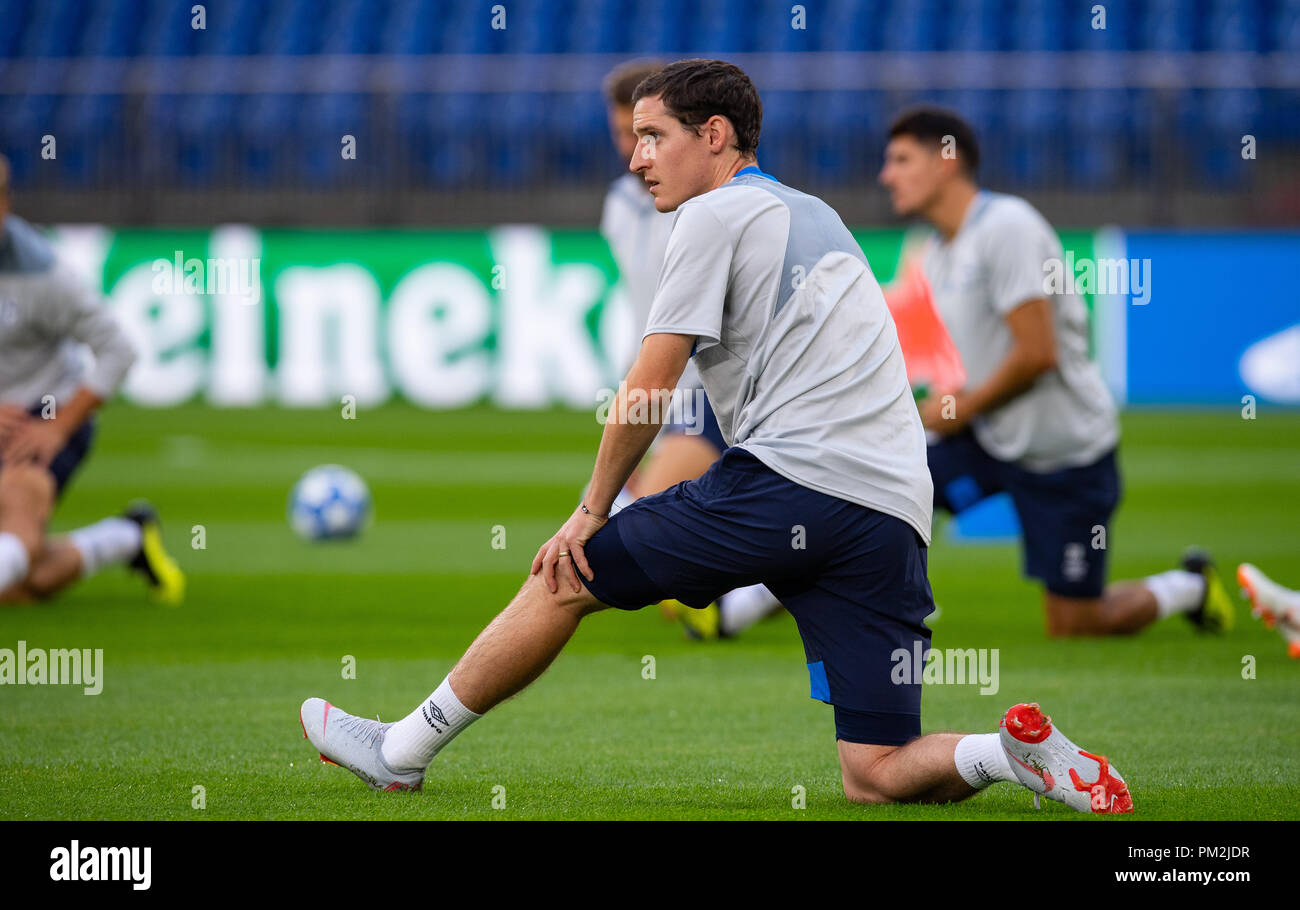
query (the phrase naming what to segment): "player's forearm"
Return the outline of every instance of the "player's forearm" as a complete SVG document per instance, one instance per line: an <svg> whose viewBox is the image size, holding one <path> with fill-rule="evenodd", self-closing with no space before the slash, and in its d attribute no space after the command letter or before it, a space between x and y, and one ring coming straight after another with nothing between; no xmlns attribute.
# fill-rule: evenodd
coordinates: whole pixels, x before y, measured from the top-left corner
<svg viewBox="0 0 1300 910"><path fill-rule="evenodd" d="M58 406L52 419L55 425L61 429L65 438L70 438L103 403L103 399L86 386L79 386L70 400Z"/></svg>
<svg viewBox="0 0 1300 910"><path fill-rule="evenodd" d="M612 504L656 436L661 424L660 418L667 409L666 400L655 407L649 407L650 395L660 393L624 382L620 388L605 424L585 502L589 510L599 515L608 515ZM648 403L645 407L633 406L637 399Z"/></svg>
<svg viewBox="0 0 1300 910"><path fill-rule="evenodd" d="M1030 389L1041 375L1054 367L1054 362L1051 358L1035 356L1018 345L985 382L971 391L960 396L959 407L967 419L993 410L1006 404Z"/></svg>

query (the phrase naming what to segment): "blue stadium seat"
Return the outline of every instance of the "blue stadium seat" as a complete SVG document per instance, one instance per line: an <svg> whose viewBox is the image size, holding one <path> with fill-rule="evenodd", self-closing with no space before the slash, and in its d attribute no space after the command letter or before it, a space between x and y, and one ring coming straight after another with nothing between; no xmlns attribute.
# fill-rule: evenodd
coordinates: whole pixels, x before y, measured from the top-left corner
<svg viewBox="0 0 1300 910"><path fill-rule="evenodd" d="M435 0L398 0L382 30L379 52L390 54L431 54L437 49L442 24L441 7Z"/></svg>
<svg viewBox="0 0 1300 910"><path fill-rule="evenodd" d="M189 56L196 52L201 37L207 38L206 33L196 31L191 26L190 8L193 4L176 3L171 0L147 0L142 8L139 22L135 25L140 31L140 53L150 56L172 57Z"/></svg>
<svg viewBox="0 0 1300 910"><path fill-rule="evenodd" d="M1257 134L1261 111L1257 92L1237 88L1217 90L1199 90L1187 93L1184 118L1189 133L1199 138L1191 147L1200 176L1225 187L1237 184L1246 178L1254 163L1242 158L1242 137L1247 134Z"/></svg>
<svg viewBox="0 0 1300 910"><path fill-rule="evenodd" d="M1066 49L1068 32L1062 7L1052 3L1044 4L1036 0L1013 0L1007 12L1005 23L1008 34L1006 46L1010 50L1046 52Z"/></svg>
<svg viewBox="0 0 1300 910"><path fill-rule="evenodd" d="M637 55L656 54L669 58L680 56L688 50L689 37L688 28L691 18L691 6L687 0L636 0L630 12L631 25L629 51Z"/></svg>
<svg viewBox="0 0 1300 910"><path fill-rule="evenodd" d="M890 4L888 13L884 14L881 32L881 50L899 52L936 50L939 46L938 30L942 15L940 6L932 0L894 0Z"/></svg>
<svg viewBox="0 0 1300 910"><path fill-rule="evenodd" d="M1300 53L1300 0L1279 0L1279 5L1272 23L1271 34L1266 34L1264 41L1267 51Z"/></svg>
<svg viewBox="0 0 1300 910"><path fill-rule="evenodd" d="M626 53L628 46L628 16L630 4L627 0L575 0L572 14L566 25L567 31L566 47L573 53Z"/></svg>
<svg viewBox="0 0 1300 910"><path fill-rule="evenodd" d="M32 13L32 4L27 0L14 0L6 5L4 15L0 17L0 61L6 60L20 56L21 47Z"/></svg>
<svg viewBox="0 0 1300 910"><path fill-rule="evenodd" d="M1089 89L1067 93L1063 100L1068 118L1066 149L1066 170L1061 176L1069 185L1084 188L1099 187L1113 182L1121 175L1126 165L1126 137L1130 129L1129 114L1131 103L1127 91L1119 89Z"/></svg>
<svg viewBox="0 0 1300 910"><path fill-rule="evenodd" d="M1212 0L1208 13L1205 17L1205 47L1212 50L1256 53L1265 50L1267 42L1262 23L1262 13L1258 0Z"/></svg>
<svg viewBox="0 0 1300 910"><path fill-rule="evenodd" d="M123 99L121 95L97 94L79 94L63 96L56 113L54 133L58 138L58 161L60 173L69 185L82 187L108 179L129 181L132 175L120 172L123 165L131 166L130 156L123 155L122 116Z"/></svg>
<svg viewBox="0 0 1300 910"><path fill-rule="evenodd" d="M1141 26L1142 48L1147 50L1177 52L1197 50L1195 30L1198 14L1194 0L1147 0L1144 19Z"/></svg>
<svg viewBox="0 0 1300 910"><path fill-rule="evenodd" d="M381 31L384 25L383 4L367 3L363 0L341 0L325 15L322 29L321 52L327 54L369 54L379 52Z"/></svg>
<svg viewBox="0 0 1300 910"><path fill-rule="evenodd" d="M763 93L764 116L758 151L758 159L761 166L779 179L788 180L797 179L791 174L802 174L807 156L807 106L802 93L787 91L771 91Z"/></svg>
<svg viewBox="0 0 1300 910"><path fill-rule="evenodd" d="M820 0L803 4L806 29L791 29L791 0L516 0L506 3L507 29L491 28L495 0L224 0L206 5L207 30L191 29L191 4L164 0L8 0L0 17L0 68L8 94L0 95L4 145L14 160L15 180L50 179L86 186L110 171L121 179L219 186L222 182L332 184L370 173L402 173L437 186L524 186L533 181L580 181L618 169L605 148L603 107L595 77L579 94L489 95L478 90L501 52L531 57L517 78L530 83L550 82L556 52L673 58L689 51L727 56L744 52L784 53L760 80L765 109L762 164L797 182L853 183L874 178L887 119L907 101L896 92L830 91L815 95L776 90L808 76L806 51L1034 51L1035 58L1017 65L1026 85L1050 85L1056 80L1052 51L1270 54L1282 76L1300 77L1300 0L1106 0L1106 29L1092 29L1092 5L1025 0ZM984 175L1015 188L1059 184L1120 186L1155 176L1171 149L1182 149L1194 178L1225 186L1244 178L1239 139L1249 130L1272 154L1300 143L1300 92L1285 88L1170 91L1124 90L976 89L997 76L992 62L969 63L958 79L971 89L927 93L957 108L974 124L986 149ZM242 55L298 56L458 54L479 61L446 74L451 82L392 97L365 96L362 75L337 61L319 72L329 94L222 95L240 71ZM152 82L207 86L215 93L126 97L112 93L134 55L149 57ZM62 79L62 63L78 56L103 62L78 64L81 77L102 91L96 95L33 95ZM345 131L358 136L365 166L347 168L335 147ZM58 163L44 168L37 157L40 136L57 129L61 139ZM845 86L873 78L851 60L849 73L822 72ZM1249 84L1255 65L1246 55L1238 59L1242 84Z"/></svg>
<svg viewBox="0 0 1300 910"><path fill-rule="evenodd" d="M1043 187L1061 179L1058 166L1054 172L1053 165L1061 160L1064 119L1064 100L1059 92L1045 89L1007 91L1006 166L1015 183L1031 187Z"/></svg>
<svg viewBox="0 0 1300 910"><path fill-rule="evenodd" d="M52 183L58 163L41 159L42 136L53 134L55 113L58 97L52 94L0 95L5 105L3 111L5 152L10 161L15 184L20 186L28 182Z"/></svg>
<svg viewBox="0 0 1300 910"><path fill-rule="evenodd" d="M942 48L957 51L995 51L1003 48L1002 30L1006 23L1001 3L997 0L955 0L944 7L939 24L941 31L939 38Z"/></svg>
<svg viewBox="0 0 1300 910"><path fill-rule="evenodd" d="M21 52L24 57L67 57L76 55L83 31L82 25L88 13L87 3L83 0L44 0L35 4Z"/></svg>

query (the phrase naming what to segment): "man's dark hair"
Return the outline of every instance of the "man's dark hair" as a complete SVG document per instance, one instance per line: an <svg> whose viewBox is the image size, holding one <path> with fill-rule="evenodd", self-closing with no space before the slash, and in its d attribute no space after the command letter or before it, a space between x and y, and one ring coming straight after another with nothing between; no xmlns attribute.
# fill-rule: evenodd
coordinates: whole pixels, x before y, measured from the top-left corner
<svg viewBox="0 0 1300 910"><path fill-rule="evenodd" d="M954 112L937 107L914 107L905 111L897 117L890 128L888 136L892 139L904 135L909 135L926 144L942 145L949 143L954 146L957 159L969 177L974 177L979 165L979 150L972 127Z"/></svg>
<svg viewBox="0 0 1300 910"><path fill-rule="evenodd" d="M761 130L762 106L757 91L748 76L736 66L721 60L688 59L671 63L639 84L633 95L633 103L644 97L660 96L666 109L685 126L696 130L714 115L724 116L732 123L736 136L736 147L743 156L755 155Z"/></svg>
<svg viewBox="0 0 1300 910"><path fill-rule="evenodd" d="M647 59L636 59L621 64L604 77L603 88L608 104L616 106L631 106L633 102L633 94L638 85L646 78L660 71L664 65L662 61Z"/></svg>

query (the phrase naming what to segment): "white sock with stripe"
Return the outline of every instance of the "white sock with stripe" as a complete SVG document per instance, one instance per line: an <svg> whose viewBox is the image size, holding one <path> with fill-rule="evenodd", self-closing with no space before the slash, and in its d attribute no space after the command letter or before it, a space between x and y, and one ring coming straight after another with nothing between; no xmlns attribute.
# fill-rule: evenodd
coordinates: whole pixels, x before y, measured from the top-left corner
<svg viewBox="0 0 1300 910"><path fill-rule="evenodd" d="M89 577L104 566L127 562L139 552L141 544L141 527L136 522L122 517L109 517L91 525L74 530L68 534L69 541L80 553L82 560L82 577Z"/></svg>
<svg viewBox="0 0 1300 910"><path fill-rule="evenodd" d="M382 748L382 758L394 770L422 769L427 767L439 751L473 721L481 717L464 706L451 688L449 678L445 678L437 689L418 707L407 716L393 724L386 733Z"/></svg>
<svg viewBox="0 0 1300 910"><path fill-rule="evenodd" d="M1001 741L1000 733L970 734L959 740L955 748L954 759L958 774L973 788L982 789L998 781L1017 781Z"/></svg>
<svg viewBox="0 0 1300 910"><path fill-rule="evenodd" d="M1191 612L1199 606L1204 596L1205 588L1205 579L1201 574L1179 569L1174 569L1145 578L1142 583L1151 591L1156 600L1158 617L1162 618L1178 613Z"/></svg>
<svg viewBox="0 0 1300 910"><path fill-rule="evenodd" d="M7 533L0 533L0 591L22 581L26 577L29 570L29 557L26 549L16 535Z"/></svg>

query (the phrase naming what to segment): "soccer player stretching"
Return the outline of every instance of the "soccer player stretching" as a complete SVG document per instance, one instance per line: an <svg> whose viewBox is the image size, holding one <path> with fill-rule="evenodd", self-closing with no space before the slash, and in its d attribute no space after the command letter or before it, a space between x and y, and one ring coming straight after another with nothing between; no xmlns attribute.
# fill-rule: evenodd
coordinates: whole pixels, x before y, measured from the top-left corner
<svg viewBox="0 0 1300 910"><path fill-rule="evenodd" d="M91 446L94 412L119 387L136 354L111 315L57 265L48 243L27 223L9 212L8 162L0 156L0 604L41 600L111 564L128 564L143 575L160 601L173 604L181 600L184 578L162 547L156 515L146 504L134 505L124 516L107 518L64 536L47 536L46 525L54 504ZM94 355L94 368L86 373L79 350L84 343Z"/></svg>
<svg viewBox="0 0 1300 910"><path fill-rule="evenodd" d="M954 396L932 397L921 404L922 421L937 439L927 452L936 506L955 513L994 493L1008 491L1020 519L1025 573L1044 582L1047 633L1056 636L1130 634L1165 616L1181 612L1202 630L1223 632L1233 624L1233 606L1207 554L1189 550L1181 567L1138 581L1107 583L1106 531L1121 494L1116 452L1119 435L1115 406L1088 351L1087 311L1077 295L1045 291L1048 268L1064 261L1061 243L1047 221L1023 199L977 188L978 149L972 129L952 112L920 107L901 115L891 127L880 182L889 189L896 212L925 218L938 232L925 249L924 267L938 311L962 359L968 377L966 387Z"/></svg>
<svg viewBox="0 0 1300 910"><path fill-rule="evenodd" d="M433 693L402 720L388 724L348 714L315 697L299 709L304 732L325 760L345 766L375 789L418 789L435 754L481 715L538 679L588 614L610 607L633 610L669 597L700 608L736 586L764 582L794 616L803 640L814 698L833 705L844 793L857 802L961 800L994 781L1014 781L1082 811L1130 811L1133 803L1123 782L1103 758L1079 751L1033 704L1011 707L998 734L920 734L921 679L891 680L891 652L930 644L924 618L934 609L926 571L932 493L922 426L909 388L893 322L860 248L833 210L820 200L786 187L756 167L762 106L746 74L723 61L687 60L670 64L635 90L634 127L641 141L629 167L645 179L659 211L678 211L640 353L625 378L628 393L667 394L693 356L729 447L701 477L641 499L608 518L609 506L659 429L655 424L610 420L604 430L586 500L538 551L521 591L483 632Z"/></svg>

